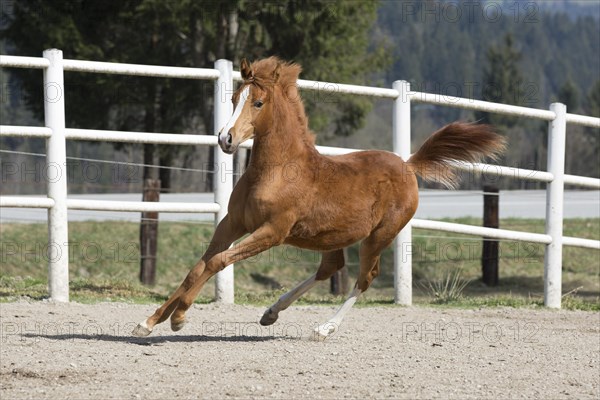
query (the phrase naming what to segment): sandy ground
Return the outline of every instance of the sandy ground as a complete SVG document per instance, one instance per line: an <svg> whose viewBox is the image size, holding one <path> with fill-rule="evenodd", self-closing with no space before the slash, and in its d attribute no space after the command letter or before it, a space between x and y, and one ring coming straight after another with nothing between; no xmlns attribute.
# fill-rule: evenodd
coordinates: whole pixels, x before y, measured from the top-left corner
<svg viewBox="0 0 600 400"><path fill-rule="evenodd" d="M265 309L251 306L195 305L188 313L189 323L181 332L171 333L168 324L159 325L147 339L130 337L131 329L154 310L155 306L108 303L89 305L21 301L0 305L0 399L77 399L269 398L281 399L398 398L508 399L513 398L560 399L598 399L600 395L600 317L599 313L537 310L493 309L473 310L385 307L354 308L349 314L337 334L324 342L309 340L312 328L329 317L334 307L293 307L281 313L279 321L271 327L261 327L257 322Z"/></svg>

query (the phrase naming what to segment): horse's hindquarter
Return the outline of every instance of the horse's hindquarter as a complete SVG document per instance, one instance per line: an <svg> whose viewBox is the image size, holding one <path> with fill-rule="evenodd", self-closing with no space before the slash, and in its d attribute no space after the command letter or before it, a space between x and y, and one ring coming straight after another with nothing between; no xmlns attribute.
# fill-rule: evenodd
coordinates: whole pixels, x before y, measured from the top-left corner
<svg viewBox="0 0 600 400"><path fill-rule="evenodd" d="M396 209L409 211L417 206L418 198L418 191L416 178L408 165L399 157L393 153L384 151L362 151L339 156L326 158L336 166L329 168L336 172L321 178L317 183L321 192L321 198L325 197L334 190L342 195L337 201L342 204L363 214L368 211L375 226L385 217L390 217L389 212Z"/></svg>
<svg viewBox="0 0 600 400"><path fill-rule="evenodd" d="M329 250L343 247L362 239L384 224L391 231L399 231L414 214L419 200L415 175L406 171L406 165L396 154L380 151L365 151L334 157L320 157L315 166L316 171L310 188L296 202L297 207L303 211L290 233L287 243L298 246L321 250Z"/></svg>

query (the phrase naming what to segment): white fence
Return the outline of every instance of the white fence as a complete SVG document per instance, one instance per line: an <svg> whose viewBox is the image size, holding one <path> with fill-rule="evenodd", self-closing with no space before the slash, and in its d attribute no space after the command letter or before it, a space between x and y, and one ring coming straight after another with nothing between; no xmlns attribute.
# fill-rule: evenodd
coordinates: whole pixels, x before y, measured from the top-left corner
<svg viewBox="0 0 600 400"><path fill-rule="evenodd" d="M214 69L187 68L110 63L63 59L61 50L50 49L43 52L43 58L8 56L0 56L0 67L32 68L43 69L44 79L45 127L0 126L0 136L42 137L47 139L46 169L56 171L55 179L48 180L48 196L35 198L14 196L0 196L0 207L48 208L49 293L52 301L69 301L68 270L68 230L67 209L114 211L200 212L216 213L216 223L224 217L233 185L231 174L220 172L233 170L233 157L216 149L215 155L219 176L214 179L215 202L201 204L121 202L67 199L66 140L116 141L117 142L217 146L217 136L211 135L168 134L75 129L65 128L64 83L64 71L82 71L96 73L210 80L215 81L214 129L224 126L232 112L231 96L234 88L234 81L241 80L239 72L233 71L231 61L217 60ZM569 184L600 189L600 179L564 174L566 123L600 128L600 119L567 113L565 105L556 102L545 110L411 91L409 82L395 81L391 89L299 80L298 86L305 89L387 98L393 101L393 151L405 159L409 157L411 150L411 128L410 111L412 102L435 104L539 119L549 121L547 171L536 171L509 167L459 163L458 168L519 179L547 182L546 228L544 234L488 228L429 220L414 219L402 230L394 244L395 303L407 305L412 303L412 289L411 232L413 227L446 231L502 239L541 243L546 246L544 268L544 305L558 309L561 304L561 270L563 245L600 249L600 241L563 236L562 226L564 185ZM216 300L229 303L233 303L233 265L216 275ZM357 150L318 146L320 152L331 155L342 154Z"/></svg>

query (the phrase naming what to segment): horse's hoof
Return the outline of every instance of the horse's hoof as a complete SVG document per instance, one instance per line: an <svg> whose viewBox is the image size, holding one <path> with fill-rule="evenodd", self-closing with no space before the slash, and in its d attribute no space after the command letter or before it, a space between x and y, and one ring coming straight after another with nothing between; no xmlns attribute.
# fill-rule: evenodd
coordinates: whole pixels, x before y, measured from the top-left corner
<svg viewBox="0 0 600 400"><path fill-rule="evenodd" d="M323 341L330 337L336 332L337 332L338 328L337 324L329 322L327 322L315 328L313 334L312 339L316 341Z"/></svg>
<svg viewBox="0 0 600 400"><path fill-rule="evenodd" d="M152 331L152 329L148 328L145 319L144 321L137 325L132 332L132 335L138 337L144 337L149 335Z"/></svg>
<svg viewBox="0 0 600 400"><path fill-rule="evenodd" d="M175 332L180 330L184 327L186 323L185 319L179 322L171 321L171 327L172 331L176 331Z"/></svg>
<svg viewBox="0 0 600 400"><path fill-rule="evenodd" d="M259 323L263 326L267 326L271 325L277 321L278 317L278 313L274 313L270 307L263 315Z"/></svg>

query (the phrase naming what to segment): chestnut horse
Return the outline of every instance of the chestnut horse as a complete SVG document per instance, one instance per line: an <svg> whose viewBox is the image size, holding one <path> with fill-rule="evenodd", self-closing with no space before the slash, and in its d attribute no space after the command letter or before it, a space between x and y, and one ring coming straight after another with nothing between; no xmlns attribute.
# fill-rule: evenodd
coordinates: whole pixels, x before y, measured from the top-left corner
<svg viewBox="0 0 600 400"><path fill-rule="evenodd" d="M274 246L285 244L322 252L322 259L317 272L284 295L264 313L260 323L268 326L277 320L279 312L285 309L318 282L327 279L344 265L343 248L361 240L360 251L360 268L357 281L347 300L330 320L316 328L317 337L325 338L336 330L346 313L379 273L380 255L414 215L418 204L418 191L416 175L452 186L456 179L450 170L453 160L475 162L486 156L494 157L504 148L504 139L487 126L467 123L452 123L435 132L407 162L394 153L383 151L362 151L334 157L322 155L317 151L297 87L300 66L271 57L249 65L244 59L241 64L243 83L233 96L234 114L218 136L219 145L224 152L233 154L242 142L254 137L250 163L233 191L228 208L228 214L218 225L208 249L172 296L151 316L134 328L133 335L147 336L157 324L170 317L172 331L180 330L185 322L185 314L208 279L229 265L258 254ZM243 240L231 247L232 243L248 234Z"/></svg>

